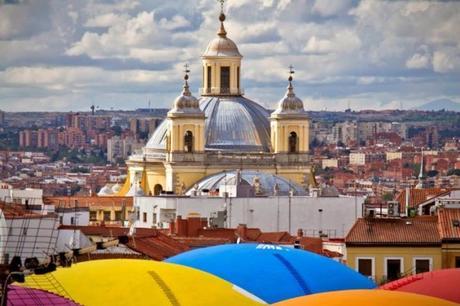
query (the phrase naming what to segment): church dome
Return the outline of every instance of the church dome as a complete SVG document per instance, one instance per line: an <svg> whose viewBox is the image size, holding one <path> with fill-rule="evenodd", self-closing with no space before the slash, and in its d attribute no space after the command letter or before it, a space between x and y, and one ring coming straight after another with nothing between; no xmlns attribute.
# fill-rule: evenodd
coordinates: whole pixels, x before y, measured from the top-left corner
<svg viewBox="0 0 460 306"><path fill-rule="evenodd" d="M200 107L206 115L205 126L205 151L240 152L270 152L270 134L269 111L258 104L241 96L203 97L199 99ZM167 121L163 121L154 133L148 142L145 148L166 150Z"/></svg>
<svg viewBox="0 0 460 306"><path fill-rule="evenodd" d="M105 186L101 188L97 195L100 196L108 196L113 195L113 192L111 188L107 185L105 185Z"/></svg>
<svg viewBox="0 0 460 306"><path fill-rule="evenodd" d="M218 56L227 57L243 57L240 53L236 44L230 39L226 37L217 37L212 40L208 45L205 52L204 51L203 57L220 57Z"/></svg>
<svg viewBox="0 0 460 306"><path fill-rule="evenodd" d="M186 74L184 77L185 82L183 88L181 95L176 98L173 105L173 109L167 114L187 113L192 114L201 114L201 112L198 99L194 97L191 93L189 89L188 80L188 70L186 70Z"/></svg>
<svg viewBox="0 0 460 306"><path fill-rule="evenodd" d="M117 183L114 185L113 185L111 189L114 194L116 194L121 190L122 186L121 184Z"/></svg>
<svg viewBox="0 0 460 306"><path fill-rule="evenodd" d="M257 177L263 194L270 196L274 195L275 187L278 191L278 195L288 195L290 190L292 189L295 196L305 196L306 192L303 187L283 177L268 173L251 170L242 170L239 174L242 182L251 184ZM236 181L237 171L225 171L227 172L222 172L208 176L196 183L196 186L187 191L186 194L190 195L192 192L197 191L199 192L204 190L215 191L222 185L234 185Z"/></svg>
<svg viewBox="0 0 460 306"><path fill-rule="evenodd" d="M291 69L291 75L288 80L289 82L285 96L279 101L277 109L273 113L273 115L298 114L305 114L304 108L303 101L295 95L294 90L292 83L293 78L292 77L293 72Z"/></svg>
<svg viewBox="0 0 460 306"><path fill-rule="evenodd" d="M230 39L226 36L227 32L225 30L223 22L225 21L225 16L222 12L219 17L221 24L220 28L218 32L218 37L212 40L208 45L205 52L204 51L203 57L243 57L239 52L237 45Z"/></svg>

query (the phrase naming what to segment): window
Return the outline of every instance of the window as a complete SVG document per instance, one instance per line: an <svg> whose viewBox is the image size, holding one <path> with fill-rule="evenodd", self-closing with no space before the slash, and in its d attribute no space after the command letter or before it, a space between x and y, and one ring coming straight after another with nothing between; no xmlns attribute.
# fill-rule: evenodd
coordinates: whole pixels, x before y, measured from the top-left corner
<svg viewBox="0 0 460 306"><path fill-rule="evenodd" d="M119 211L115 211L115 221L121 221L122 219L122 212L121 210Z"/></svg>
<svg viewBox="0 0 460 306"><path fill-rule="evenodd" d="M211 66L208 66L207 69L207 87L209 91L211 88L211 82L212 78L211 71L212 70Z"/></svg>
<svg viewBox="0 0 460 306"><path fill-rule="evenodd" d="M221 93L229 93L230 83L230 67L226 66L222 66L220 72L221 72L220 77L221 75Z"/></svg>
<svg viewBox="0 0 460 306"><path fill-rule="evenodd" d="M26 236L27 234L27 229L25 226L23 229L23 235Z"/></svg>
<svg viewBox="0 0 460 306"><path fill-rule="evenodd" d="M59 222L62 226L63 222L63 216L60 216L59 218Z"/></svg>
<svg viewBox="0 0 460 306"><path fill-rule="evenodd" d="M158 222L156 221L157 219L157 214L155 213L153 213L152 218L152 223L154 224Z"/></svg>
<svg viewBox="0 0 460 306"><path fill-rule="evenodd" d="M157 183L154 187L154 195L156 196L160 195L163 190L162 185L158 184Z"/></svg>
<svg viewBox="0 0 460 306"><path fill-rule="evenodd" d="M390 258L385 258L385 273L387 281L392 281L400 278L404 270L403 269L403 259L399 257L388 257Z"/></svg>
<svg viewBox="0 0 460 306"><path fill-rule="evenodd" d="M239 90L240 86L240 67L237 67L237 87Z"/></svg>
<svg viewBox="0 0 460 306"><path fill-rule="evenodd" d="M296 133L295 132L291 132L290 134L288 143L289 147L288 149L289 153L297 153L297 146L298 138Z"/></svg>
<svg viewBox="0 0 460 306"><path fill-rule="evenodd" d="M422 273L431 271L432 269L432 258L430 257L415 257L413 260L414 274Z"/></svg>
<svg viewBox="0 0 460 306"><path fill-rule="evenodd" d="M103 214L103 220L106 221L110 221L111 219L111 215L110 211L104 211Z"/></svg>
<svg viewBox="0 0 460 306"><path fill-rule="evenodd" d="M71 217L70 221L71 225L75 225L75 217Z"/></svg>
<svg viewBox="0 0 460 306"><path fill-rule="evenodd" d="M191 131L187 131L184 136L184 151L189 153L193 151L193 133Z"/></svg>
<svg viewBox="0 0 460 306"><path fill-rule="evenodd" d="M95 211L90 211L89 218L90 216L90 221L96 221L97 219L97 212Z"/></svg>
<svg viewBox="0 0 460 306"><path fill-rule="evenodd" d="M456 256L455 259L455 268L460 268L460 257L458 256Z"/></svg>
<svg viewBox="0 0 460 306"><path fill-rule="evenodd" d="M357 259L356 257L356 262L355 267L356 265L356 271L357 271L361 274L366 276L372 279L375 275L375 267L374 263L375 261L374 257L358 257Z"/></svg>
<svg viewBox="0 0 460 306"><path fill-rule="evenodd" d="M143 214L143 222L147 222L147 214L145 211Z"/></svg>

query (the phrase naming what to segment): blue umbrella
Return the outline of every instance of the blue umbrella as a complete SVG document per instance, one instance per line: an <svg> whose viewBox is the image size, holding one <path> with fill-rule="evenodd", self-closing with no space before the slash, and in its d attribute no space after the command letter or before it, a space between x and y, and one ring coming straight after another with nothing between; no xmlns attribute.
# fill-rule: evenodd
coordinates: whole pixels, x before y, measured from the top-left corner
<svg viewBox="0 0 460 306"><path fill-rule="evenodd" d="M218 276L236 285L267 302L272 303L300 296L329 291L355 289L370 289L375 288L375 284L369 279L344 265L328 258L308 251L268 244L228 244L192 250L167 259L167 262L189 266Z"/></svg>

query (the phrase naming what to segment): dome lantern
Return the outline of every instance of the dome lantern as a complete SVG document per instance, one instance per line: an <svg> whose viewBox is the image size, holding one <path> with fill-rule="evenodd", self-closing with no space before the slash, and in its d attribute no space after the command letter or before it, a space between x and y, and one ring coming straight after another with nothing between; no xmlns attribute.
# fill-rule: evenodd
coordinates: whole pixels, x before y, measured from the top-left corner
<svg viewBox="0 0 460 306"><path fill-rule="evenodd" d="M189 71L188 66L186 63L185 68L184 83L183 90L180 96L177 97L174 102L173 108L169 113L168 111L168 116L171 116L179 114L193 114L204 115L200 108L198 99L193 96L190 91L188 82L190 69Z"/></svg>
<svg viewBox="0 0 460 306"><path fill-rule="evenodd" d="M284 97L279 101L277 109L270 115L271 123L271 141L274 153L289 154L301 154L309 152L309 121L308 114L305 112L302 100L295 95L294 88L292 84L294 71L292 66L290 65L287 91Z"/></svg>
<svg viewBox="0 0 460 306"><path fill-rule="evenodd" d="M285 96L278 102L278 107L272 115L300 114L305 114L303 103L301 99L296 96L294 92L294 88L292 84L294 71L292 66L290 66L290 72L289 70L290 75L287 82L289 82Z"/></svg>
<svg viewBox="0 0 460 306"><path fill-rule="evenodd" d="M219 16L220 26L215 38L211 40L202 56L203 76L203 86L200 93L205 96L240 96L244 94L240 86L240 71L242 55L240 53L236 44L231 39L227 37L227 32L225 29L224 23L226 16L223 11L223 6L224 0L221 1L221 11Z"/></svg>

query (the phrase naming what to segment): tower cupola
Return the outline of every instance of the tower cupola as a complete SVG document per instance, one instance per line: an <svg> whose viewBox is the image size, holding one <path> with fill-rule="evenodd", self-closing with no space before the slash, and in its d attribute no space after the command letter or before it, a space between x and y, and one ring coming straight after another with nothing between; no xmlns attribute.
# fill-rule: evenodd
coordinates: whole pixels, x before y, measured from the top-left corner
<svg viewBox="0 0 460 306"><path fill-rule="evenodd" d="M224 24L226 17L223 11L223 0L222 2L221 12L219 16L220 26L217 33L217 37L211 40L202 56L203 76L203 85L201 89L201 95L206 96L239 96L243 95L243 91L240 86L241 61L242 57L237 46L227 35Z"/></svg>

